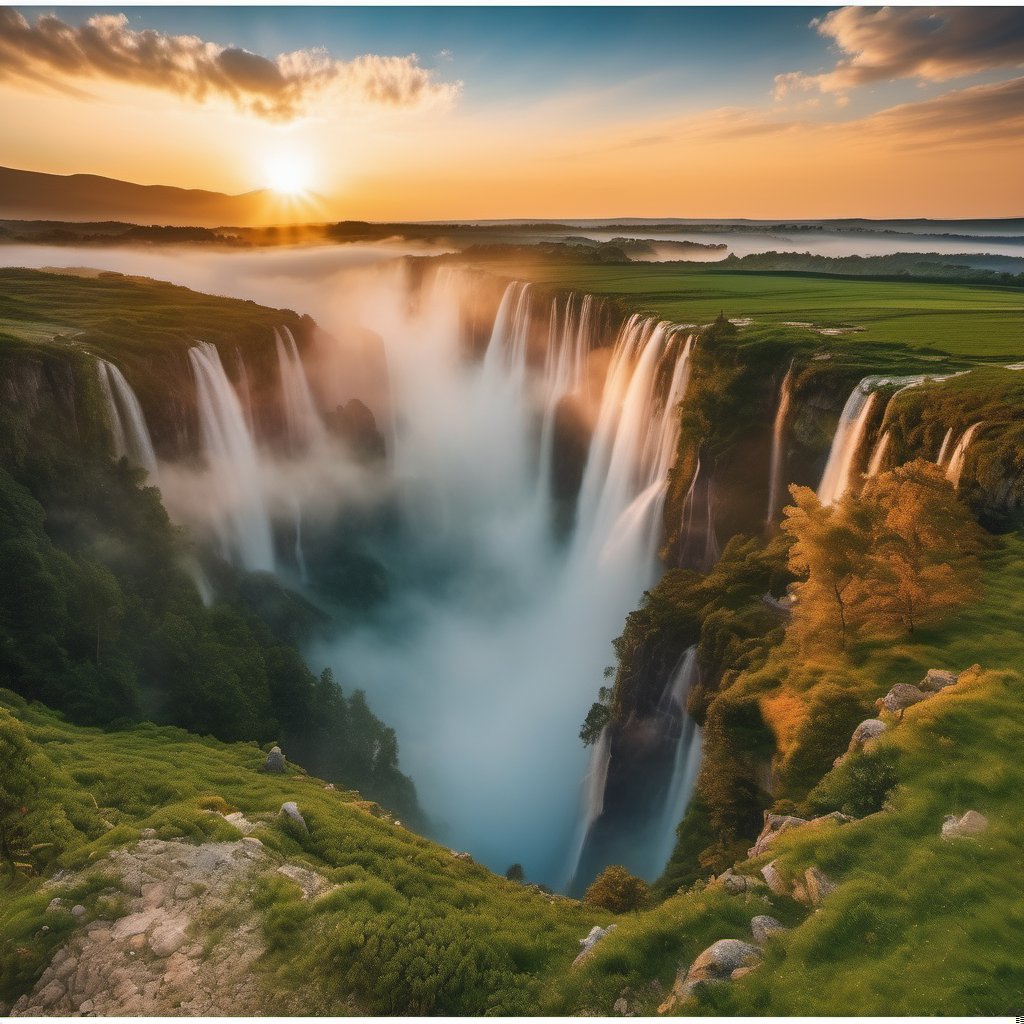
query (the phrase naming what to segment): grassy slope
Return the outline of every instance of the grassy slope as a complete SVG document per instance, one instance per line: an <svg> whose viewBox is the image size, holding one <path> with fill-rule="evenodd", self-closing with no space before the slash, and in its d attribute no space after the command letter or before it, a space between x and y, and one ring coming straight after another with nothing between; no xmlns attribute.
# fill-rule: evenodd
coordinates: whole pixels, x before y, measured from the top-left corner
<svg viewBox="0 0 1024 1024"><path fill-rule="evenodd" d="M302 841L269 824L260 834L266 843L294 859L306 859L334 880L355 883L314 904L299 901L286 882L262 895L271 952L263 964L269 984L290 992L309 988L312 1010L340 1009L351 992L371 1011L608 1013L625 986L643 1009L653 1013L679 966L717 938L748 937L750 917L767 911L795 927L769 944L766 965L744 981L711 993L696 1011L747 1014L1006 1014L1024 1004L1024 973L1015 938L1024 922L1024 890L1019 871L1024 731L1024 639L1017 628L1024 614L1024 537L1011 535L986 555L986 597L945 628L921 635L913 644L862 649L846 670L879 695L894 681L916 680L926 667L983 663L983 674L909 711L884 742L898 749L898 783L887 810L849 825L783 837L771 853L792 876L815 863L841 884L817 914L783 897L746 899L699 887L644 913L625 915L585 967L569 971L579 937L613 916L507 882L370 813L354 794L333 793L300 773L277 779L254 772L261 755L253 744L228 745L150 726L112 733L69 727L40 709L17 709L35 739L68 776L68 806L83 805L88 791L117 827L64 856L75 865L153 825L163 836L221 834L227 825L199 808L202 797L218 796L252 816L275 811L284 799L296 799L310 823L310 838ZM47 899L24 888L17 899L0 901L0 965L9 961L14 946L29 947L36 963L59 939L36 934ZM950 842L938 838L944 814L977 808L991 819L991 830L979 839Z"/></svg>
<svg viewBox="0 0 1024 1024"><path fill-rule="evenodd" d="M863 280L757 273L731 273L695 267L676 268L649 264L621 266L544 264L508 267L508 271L542 284L625 298L632 305L676 322L707 323L722 311L730 318L749 317L760 323L811 322L822 327L857 326L867 330L847 336L858 341L895 342L973 357L1024 357L1024 293L1016 289L983 286Z"/></svg>

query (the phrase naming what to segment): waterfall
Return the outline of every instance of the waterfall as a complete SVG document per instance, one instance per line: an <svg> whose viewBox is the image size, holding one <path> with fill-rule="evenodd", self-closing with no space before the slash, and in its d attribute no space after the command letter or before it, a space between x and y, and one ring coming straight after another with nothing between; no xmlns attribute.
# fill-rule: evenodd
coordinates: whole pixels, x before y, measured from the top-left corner
<svg viewBox="0 0 1024 1024"><path fill-rule="evenodd" d="M778 509L779 497L782 486L784 428L790 405L793 367L791 362L780 387L776 413L773 430L769 477L769 493L766 520L766 528L771 529Z"/></svg>
<svg viewBox="0 0 1024 1024"><path fill-rule="evenodd" d="M943 466L947 455L952 438L953 432L953 428L949 427L945 434L936 459L936 463L939 467Z"/></svg>
<svg viewBox="0 0 1024 1024"><path fill-rule="evenodd" d="M679 735L676 740L672 771L652 853L658 871L662 871L670 858L676 844L676 829L683 817L693 792L700 763L701 743L700 731L686 711L687 700L691 688L699 679L696 645L686 649L671 683L671 696L672 708L679 720Z"/></svg>
<svg viewBox="0 0 1024 1024"><path fill-rule="evenodd" d="M444 822L444 839L498 870L517 860L535 880L562 887L573 872L603 784L607 735L588 771L588 752L572 741L614 652L610 642L657 576L665 491L678 440L679 406L685 397L693 338L673 325L634 315L610 338L600 331L597 301L581 296L544 302L529 286L514 282L505 289L483 355L473 358L462 343L463 299L474 282L466 274L428 274L417 286L417 301L381 301L380 287L353 313L382 339L390 379L392 457L384 468L395 525L372 551L390 572L393 596L379 616L324 647L323 658L342 677L360 680L378 713L397 730L404 768L415 778L426 813ZM578 415L582 453L578 491L567 534L556 532L551 482L558 407L568 400Z"/></svg>
<svg viewBox="0 0 1024 1024"><path fill-rule="evenodd" d="M157 480L157 463L152 441L141 406L135 393L119 369L111 363L101 358L97 362L98 379L104 396L112 437L115 460L124 457L137 466L146 470L152 482Z"/></svg>
<svg viewBox="0 0 1024 1024"><path fill-rule="evenodd" d="M870 479L878 474L890 443L891 435L890 430L885 430L879 439L871 455L865 476Z"/></svg>
<svg viewBox="0 0 1024 1024"><path fill-rule="evenodd" d="M323 423L314 401L307 377L293 334L286 325L274 331L281 383L282 399L290 445L293 454L300 453L322 442L325 435Z"/></svg>
<svg viewBox="0 0 1024 1024"><path fill-rule="evenodd" d="M967 428L953 449L946 472L946 477L957 489L963 470L967 450L978 429L984 424L982 420Z"/></svg>
<svg viewBox="0 0 1024 1024"><path fill-rule="evenodd" d="M200 430L206 459L226 502L225 514L218 523L224 557L238 560L249 571L273 571L275 563L269 513L266 506L261 470L254 441L246 423L240 402L225 373L218 351L213 344L202 342L189 350L189 359L196 383Z"/></svg>
<svg viewBox="0 0 1024 1024"><path fill-rule="evenodd" d="M852 391L845 405L833 438L827 463L818 490L818 498L823 505L830 506L843 497L849 485L854 462L861 445L867 424L876 396L874 392L867 390L874 378L865 378Z"/></svg>

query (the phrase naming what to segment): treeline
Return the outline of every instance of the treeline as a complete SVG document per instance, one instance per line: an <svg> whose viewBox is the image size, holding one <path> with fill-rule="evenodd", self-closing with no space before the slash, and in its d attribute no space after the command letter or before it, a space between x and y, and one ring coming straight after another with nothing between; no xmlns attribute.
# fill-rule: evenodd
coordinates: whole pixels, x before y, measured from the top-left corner
<svg viewBox="0 0 1024 1024"><path fill-rule="evenodd" d="M184 535L170 523L156 488L143 486L140 473L123 462L114 465L99 442L80 439L43 392L41 406L28 423L24 408L0 409L0 629L0 685L59 710L76 723L113 727L146 719L225 739L280 743L291 758L317 774L360 790L407 816L417 814L413 784L399 771L396 735L372 714L361 691L344 695L328 673L316 678L294 644L303 614L301 599L282 591L275 602L266 592L283 590L270 577L250 578L221 563L217 576L235 583L220 590L228 596L206 608L188 571L194 555ZM291 607L295 614L269 625L255 610L258 604Z"/></svg>

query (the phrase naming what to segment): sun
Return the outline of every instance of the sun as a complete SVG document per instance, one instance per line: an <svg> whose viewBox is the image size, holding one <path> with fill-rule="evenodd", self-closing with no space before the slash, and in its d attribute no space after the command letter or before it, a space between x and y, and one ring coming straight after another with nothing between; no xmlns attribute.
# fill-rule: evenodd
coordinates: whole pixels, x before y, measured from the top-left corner
<svg viewBox="0 0 1024 1024"><path fill-rule="evenodd" d="M302 155L294 153L282 153L269 158L265 164L265 179L267 187L279 195L287 197L299 197L309 192L312 181L312 169L310 161Z"/></svg>

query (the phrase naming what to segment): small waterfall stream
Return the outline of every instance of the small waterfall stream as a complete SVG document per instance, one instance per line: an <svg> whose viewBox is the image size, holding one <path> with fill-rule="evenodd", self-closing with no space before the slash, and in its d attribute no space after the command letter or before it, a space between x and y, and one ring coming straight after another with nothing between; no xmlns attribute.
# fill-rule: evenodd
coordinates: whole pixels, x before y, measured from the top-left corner
<svg viewBox="0 0 1024 1024"><path fill-rule="evenodd" d="M98 376L107 409L113 444L113 453L116 459L125 457L134 464L146 470L152 483L158 478L157 462L153 444L139 400L118 367L104 359L97 359Z"/></svg>
<svg viewBox="0 0 1024 1024"><path fill-rule="evenodd" d="M891 441L891 432L887 429L881 435L872 452L865 475L869 479L877 475L879 472Z"/></svg>

